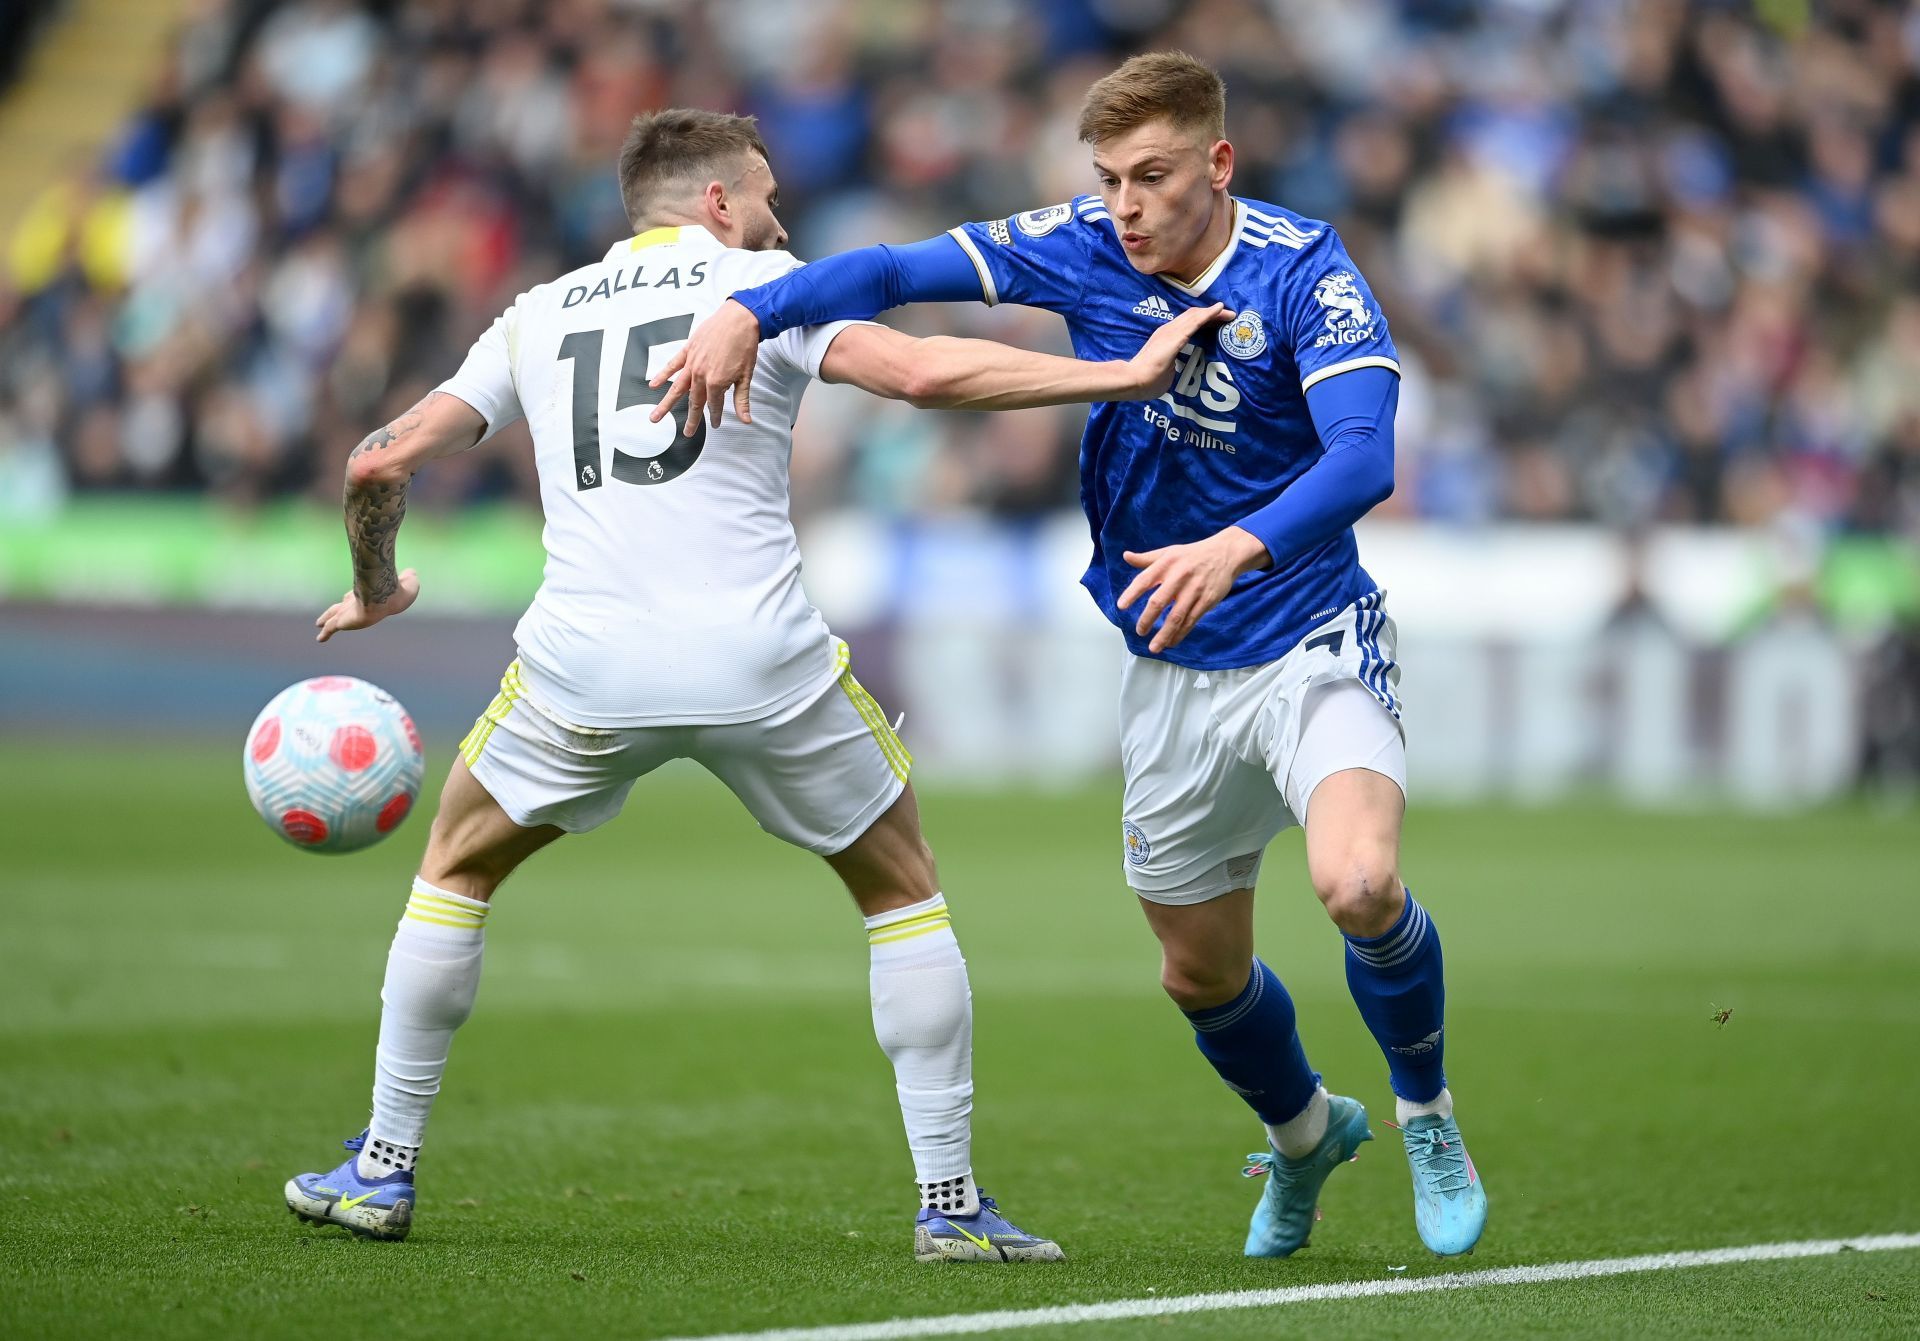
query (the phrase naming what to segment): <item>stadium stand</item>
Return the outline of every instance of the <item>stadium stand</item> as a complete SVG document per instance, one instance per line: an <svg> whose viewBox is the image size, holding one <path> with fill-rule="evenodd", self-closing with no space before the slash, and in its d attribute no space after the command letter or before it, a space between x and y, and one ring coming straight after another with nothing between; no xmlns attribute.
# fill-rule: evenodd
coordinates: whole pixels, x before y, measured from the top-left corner
<svg viewBox="0 0 1920 1341"><path fill-rule="evenodd" d="M1187 47L1223 68L1231 89L1238 190L1336 221L1387 309L1407 365L1397 493L1386 512L1447 521L1589 519L1632 530L1669 520L1920 534L1920 10L1855 0L1809 5L1539 0L1198 0L881 3L434 0L362 5L343 0L199 0L177 32L150 94L95 164L79 164L8 237L0 309L0 473L18 506L94 491L202 491L239 501L299 493L332 498L346 447L454 368L466 343L522 286L597 255L624 230L611 161L633 111L675 102L758 112L773 149L797 253L901 239L1063 198L1092 185L1071 127L1080 91L1122 53L1150 45ZM1015 518L1073 504L1074 416L1041 411L983 422L872 409L829 391L803 420L795 493L803 511L846 501L898 515L972 509ZM518 429L421 485L422 505L533 495ZM907 320L1058 346L1052 317L986 311L911 314Z"/></svg>

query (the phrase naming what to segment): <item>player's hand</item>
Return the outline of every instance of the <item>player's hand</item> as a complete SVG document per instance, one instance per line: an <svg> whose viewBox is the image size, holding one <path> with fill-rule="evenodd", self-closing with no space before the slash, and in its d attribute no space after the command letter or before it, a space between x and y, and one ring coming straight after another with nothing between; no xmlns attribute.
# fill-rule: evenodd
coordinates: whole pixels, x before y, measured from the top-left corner
<svg viewBox="0 0 1920 1341"><path fill-rule="evenodd" d="M758 318L741 303L730 299L691 333L689 340L648 383L654 388L671 381L666 393L648 416L652 423L663 419L683 395L688 399L684 430L690 437L705 412L716 429L721 425L727 389L734 388L736 413L742 423L751 423L750 388L761 336Z"/></svg>
<svg viewBox="0 0 1920 1341"><path fill-rule="evenodd" d="M1165 547L1144 553L1124 552L1125 562L1140 570L1117 601L1117 608L1125 611L1144 595L1151 593L1136 623L1135 632L1142 637L1152 634L1148 650L1157 654L1180 643L1198 620L1223 599L1241 573L1268 566L1271 559L1265 547L1255 536L1237 526L1231 526L1202 541Z"/></svg>
<svg viewBox="0 0 1920 1341"><path fill-rule="evenodd" d="M1206 329L1228 320L1232 315L1222 303L1215 303L1209 306L1188 308L1161 326L1126 365L1131 378L1130 394L1118 399L1139 400L1154 399L1169 390L1173 383L1175 366L1182 350Z"/></svg>
<svg viewBox="0 0 1920 1341"><path fill-rule="evenodd" d="M340 601L329 607L315 622L318 632L315 641L324 643L337 632L368 628L385 618L403 612L413 604L419 593L417 570L407 569L399 572L395 592L384 601L370 605L364 603L355 591L349 590Z"/></svg>

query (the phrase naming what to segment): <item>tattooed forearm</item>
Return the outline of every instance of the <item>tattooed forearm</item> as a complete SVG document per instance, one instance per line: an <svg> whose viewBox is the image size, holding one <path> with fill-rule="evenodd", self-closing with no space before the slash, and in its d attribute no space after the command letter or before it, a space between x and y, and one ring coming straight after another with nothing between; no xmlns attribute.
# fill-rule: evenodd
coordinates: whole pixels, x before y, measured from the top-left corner
<svg viewBox="0 0 1920 1341"><path fill-rule="evenodd" d="M380 455L418 429L422 421L422 410L436 391L389 424L364 438L348 457L343 503L354 572L354 589L364 606L376 606L391 598L399 587L394 555L397 532L405 514L407 491L412 472L398 473L381 469Z"/></svg>
<svg viewBox="0 0 1920 1341"><path fill-rule="evenodd" d="M395 539L406 508L407 482L358 484L350 480L345 493L346 522L354 573L354 588L364 606L376 606L391 598L397 590L398 576L395 564Z"/></svg>

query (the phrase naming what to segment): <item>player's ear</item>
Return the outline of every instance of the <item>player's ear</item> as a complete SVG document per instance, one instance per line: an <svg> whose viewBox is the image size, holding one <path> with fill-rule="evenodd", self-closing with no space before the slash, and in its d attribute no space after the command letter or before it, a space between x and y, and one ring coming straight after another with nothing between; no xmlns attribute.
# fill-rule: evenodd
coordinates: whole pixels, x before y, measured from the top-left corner
<svg viewBox="0 0 1920 1341"><path fill-rule="evenodd" d="M1209 152L1209 176L1212 187L1216 190L1225 189L1231 180L1234 164L1234 149L1229 141L1222 139L1213 144Z"/></svg>
<svg viewBox="0 0 1920 1341"><path fill-rule="evenodd" d="M707 184L703 193L703 205L706 212L712 220L720 226L719 231L723 232L731 221L732 211L732 202L723 181L715 180Z"/></svg>

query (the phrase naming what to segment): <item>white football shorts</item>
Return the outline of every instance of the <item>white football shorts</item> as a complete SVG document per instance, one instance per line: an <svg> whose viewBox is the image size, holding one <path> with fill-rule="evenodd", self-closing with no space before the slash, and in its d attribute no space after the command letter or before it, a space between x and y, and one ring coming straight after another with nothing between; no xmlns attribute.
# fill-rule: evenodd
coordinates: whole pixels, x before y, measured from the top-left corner
<svg viewBox="0 0 1920 1341"><path fill-rule="evenodd" d="M530 693L517 660L508 667L498 694L460 745L468 769L515 823L525 827L552 825L572 833L589 831L618 814L636 780L673 758L698 762L730 788L765 831L821 856L849 847L901 795L909 775L912 759L878 705L851 674L847 644L835 639L840 674L817 696L786 707L765 719L727 724L676 724L610 729L588 729L561 720Z"/></svg>
<svg viewBox="0 0 1920 1341"><path fill-rule="evenodd" d="M1243 669L1201 671L1129 654L1119 694L1123 771L1123 864L1130 888L1143 899L1166 904L1197 904L1255 884L1264 848L1285 828L1306 822L1308 804L1318 783L1339 770L1365 769L1384 774L1406 791L1406 759L1393 621L1384 611L1384 593L1376 590L1319 627L1278 661Z"/></svg>

